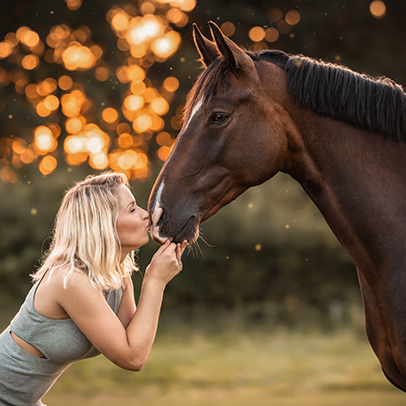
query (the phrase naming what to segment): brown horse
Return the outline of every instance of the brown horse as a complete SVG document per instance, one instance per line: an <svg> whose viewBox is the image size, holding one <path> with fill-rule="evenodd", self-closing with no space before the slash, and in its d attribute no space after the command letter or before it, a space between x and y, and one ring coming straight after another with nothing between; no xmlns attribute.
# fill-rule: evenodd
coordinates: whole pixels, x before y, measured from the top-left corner
<svg viewBox="0 0 406 406"><path fill-rule="evenodd" d="M149 209L153 225L152 236L160 244L168 238L176 242L186 239L192 243L198 236L198 225L249 188L262 183L282 170L297 180L317 206L333 231L356 265L363 298L368 337L386 376L396 386L406 392L406 142L406 96L401 87L386 78L375 79L332 64L323 63L301 56L288 55L280 51L247 52L222 34L214 23L210 23L214 43L205 38L194 25L194 38L205 68L190 92L185 111L185 121L174 148L156 180L149 202Z"/></svg>

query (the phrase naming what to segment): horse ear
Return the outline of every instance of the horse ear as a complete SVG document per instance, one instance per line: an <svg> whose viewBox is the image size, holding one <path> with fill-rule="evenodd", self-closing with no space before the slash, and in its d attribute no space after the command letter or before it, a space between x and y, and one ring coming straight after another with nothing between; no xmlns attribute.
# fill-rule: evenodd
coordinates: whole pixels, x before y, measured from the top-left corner
<svg viewBox="0 0 406 406"><path fill-rule="evenodd" d="M219 53L217 48L215 44L203 36L197 25L194 22L193 27L193 38L197 49L201 57L201 60L204 66L206 67L218 57Z"/></svg>
<svg viewBox="0 0 406 406"><path fill-rule="evenodd" d="M209 24L213 38L216 44L218 49L225 59L229 67L234 71L235 71L239 68L249 73L254 67L252 59L237 45L231 40L223 34L218 26L214 22L210 21Z"/></svg>

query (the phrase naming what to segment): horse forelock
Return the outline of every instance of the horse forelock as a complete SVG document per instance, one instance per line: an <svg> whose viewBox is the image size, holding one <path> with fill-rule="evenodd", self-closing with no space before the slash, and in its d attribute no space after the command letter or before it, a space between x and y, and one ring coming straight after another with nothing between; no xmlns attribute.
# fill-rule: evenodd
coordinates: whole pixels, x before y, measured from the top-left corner
<svg viewBox="0 0 406 406"><path fill-rule="evenodd" d="M209 103L212 98L217 92L220 86L225 91L228 89L229 85L227 72L228 70L225 60L222 58L217 58L206 68L198 78L188 95L184 111L183 119L184 123L188 123L197 105Z"/></svg>

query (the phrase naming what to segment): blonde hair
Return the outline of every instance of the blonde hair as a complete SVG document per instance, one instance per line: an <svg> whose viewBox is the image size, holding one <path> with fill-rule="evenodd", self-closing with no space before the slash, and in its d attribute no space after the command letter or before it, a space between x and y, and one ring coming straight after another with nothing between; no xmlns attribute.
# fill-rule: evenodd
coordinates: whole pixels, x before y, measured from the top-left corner
<svg viewBox="0 0 406 406"><path fill-rule="evenodd" d="M127 255L123 262L121 262L120 242L117 234L116 225L119 209L119 204L116 189L120 184L129 187L128 180L124 174L109 172L97 176L93 175L78 183L66 192L56 217L52 241L49 249L44 255L41 267L31 276L34 282L40 280L47 271L51 272L56 269L63 269L65 288L69 279L77 272L85 273L96 288L106 290L117 289L122 283L124 277L131 275L134 270L138 270L134 258L134 251Z"/></svg>

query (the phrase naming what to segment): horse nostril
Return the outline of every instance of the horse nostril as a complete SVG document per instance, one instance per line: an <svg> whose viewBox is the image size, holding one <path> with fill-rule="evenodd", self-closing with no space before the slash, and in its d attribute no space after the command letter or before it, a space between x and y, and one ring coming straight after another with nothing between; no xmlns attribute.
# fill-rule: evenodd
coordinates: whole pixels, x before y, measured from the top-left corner
<svg viewBox="0 0 406 406"><path fill-rule="evenodd" d="M156 204L151 217L152 223L152 225L157 226L157 224L161 218L163 213L163 209L157 202Z"/></svg>

